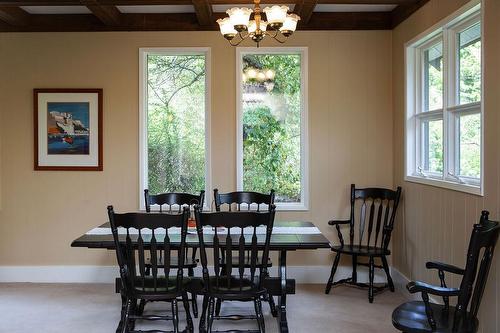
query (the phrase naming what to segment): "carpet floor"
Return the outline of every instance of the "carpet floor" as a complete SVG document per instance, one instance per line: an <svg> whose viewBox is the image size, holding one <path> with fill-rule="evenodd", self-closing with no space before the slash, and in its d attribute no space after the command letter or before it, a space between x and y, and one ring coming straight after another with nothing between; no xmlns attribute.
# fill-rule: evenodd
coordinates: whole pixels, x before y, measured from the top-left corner
<svg viewBox="0 0 500 333"><path fill-rule="evenodd" d="M19 333L35 332L66 333L111 333L115 331L120 315L120 296L114 293L114 286L107 284L50 284L4 283L0 285L0 332ZM373 305L368 302L366 291L354 288L342 286L332 289L330 295L324 295L324 285L314 285L297 285L297 294L288 296L288 320L290 332L302 332L306 333L321 332L331 332L354 333L396 332L391 323L391 314L394 308L405 301L405 296L397 292L393 293L387 291L376 296ZM221 312L225 314L239 313L244 314L253 314L253 303L228 302L223 304ZM257 329L257 324L252 321L216 321L213 329ZM276 319L271 316L268 305L263 303L266 327L266 332L278 332ZM170 312L170 304L158 302L146 305L146 312L157 314ZM171 322L137 322L137 329L171 328ZM179 307L180 327L185 328L185 314L181 303ZM195 327L197 332L198 320L195 318ZM198 297L200 310L201 297Z"/></svg>

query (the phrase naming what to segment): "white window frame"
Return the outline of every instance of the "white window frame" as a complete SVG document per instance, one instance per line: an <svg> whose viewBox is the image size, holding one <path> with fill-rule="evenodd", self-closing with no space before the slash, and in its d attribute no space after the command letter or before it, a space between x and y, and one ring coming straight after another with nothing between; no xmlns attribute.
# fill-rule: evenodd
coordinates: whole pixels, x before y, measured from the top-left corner
<svg viewBox="0 0 500 333"><path fill-rule="evenodd" d="M301 54L301 153L301 198L299 203L276 203L277 210L284 211L307 211L309 208L309 156L308 149L309 145L308 128L308 47L236 47L236 105L237 115L236 119L237 137L236 141L237 145L236 149L237 153L236 159L237 179L237 190L243 190L243 119L241 83L242 79L242 71L243 67L242 58L245 54Z"/></svg>
<svg viewBox="0 0 500 333"><path fill-rule="evenodd" d="M483 112L484 96L484 31L480 1L475 0L405 44L405 67L406 71L405 90L406 117L405 126L405 145L406 149L405 168L405 180L465 192L482 196L484 192L484 120ZM457 49L457 34L477 22L481 23L481 102L459 105L458 94L459 79ZM459 131L458 122L459 117L468 114L479 114L481 118L481 127L480 178L475 178L458 175L459 171L459 148L458 135ZM423 62L422 55L424 50L441 40L443 44L443 109L423 111ZM421 133L421 126L425 120L443 119L443 174L422 170L423 162L423 139Z"/></svg>
<svg viewBox="0 0 500 333"><path fill-rule="evenodd" d="M144 190L148 184L147 124L147 111L148 105L147 96L147 55L205 55L205 164L205 192L204 209L208 210L212 201L211 187L212 189L211 176L212 172L211 167L211 72L211 48L207 47L185 47L183 48L140 48L139 51L139 198L138 202L140 211L145 209L144 196ZM159 207L153 206L153 210L159 209Z"/></svg>

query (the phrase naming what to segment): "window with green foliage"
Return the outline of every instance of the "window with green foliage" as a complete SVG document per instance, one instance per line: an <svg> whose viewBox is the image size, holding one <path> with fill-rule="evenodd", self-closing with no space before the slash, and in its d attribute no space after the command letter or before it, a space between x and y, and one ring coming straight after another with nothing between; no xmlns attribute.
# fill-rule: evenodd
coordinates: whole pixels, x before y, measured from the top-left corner
<svg viewBox="0 0 500 333"><path fill-rule="evenodd" d="M481 56L482 52L480 10L478 5L451 19L437 30L407 47L407 144L407 179L440 185L434 181L443 181L441 185L477 194L481 193L482 110L481 93L482 75Z"/></svg>
<svg viewBox="0 0 500 333"><path fill-rule="evenodd" d="M167 50L152 50L143 52L143 119L143 154L143 188L148 188L151 193L176 192L198 193L206 188L207 161L206 146L206 98L207 92L206 81L206 52Z"/></svg>
<svg viewBox="0 0 500 333"><path fill-rule="evenodd" d="M305 155L305 139L304 123L305 119L303 67L305 50L295 50L275 48L267 50L260 49L239 52L240 79L239 86L239 126L238 187L243 190L267 193L273 188L276 192L276 203L283 208L306 208Z"/></svg>

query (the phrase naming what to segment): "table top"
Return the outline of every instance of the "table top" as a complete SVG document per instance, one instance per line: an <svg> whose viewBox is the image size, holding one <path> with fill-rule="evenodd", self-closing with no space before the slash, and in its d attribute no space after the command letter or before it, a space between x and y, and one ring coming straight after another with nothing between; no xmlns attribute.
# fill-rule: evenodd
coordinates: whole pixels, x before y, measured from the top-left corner
<svg viewBox="0 0 500 333"><path fill-rule="evenodd" d="M270 246L270 250L294 250L307 249L330 248L330 243L326 237L321 233L313 223L300 221L276 221L271 239ZM108 222L91 230L74 240L71 244L72 247L80 247L110 249L114 249L114 242ZM195 231L190 231L186 237L187 246L196 248L199 244L197 235ZM208 247L212 246L213 237L213 233L205 233L204 236L205 245ZM178 233L170 234L171 245L174 246L180 242L180 236ZM223 233L218 235L220 245L225 244L226 234ZM257 234L258 244L263 244L265 240L265 234ZM231 237L233 244L237 244L239 234ZM142 235L146 245L151 235ZM157 233L156 240L161 241L163 236ZM125 241L125 235L120 235L120 239ZM251 233L244 236L251 237ZM138 236L131 235L132 239ZM109 234L105 231L109 229Z"/></svg>

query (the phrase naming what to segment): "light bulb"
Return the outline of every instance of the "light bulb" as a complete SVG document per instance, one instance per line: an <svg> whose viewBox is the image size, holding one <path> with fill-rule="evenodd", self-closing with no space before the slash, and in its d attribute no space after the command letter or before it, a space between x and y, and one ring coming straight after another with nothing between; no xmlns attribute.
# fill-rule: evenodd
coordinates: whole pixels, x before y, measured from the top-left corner
<svg viewBox="0 0 500 333"><path fill-rule="evenodd" d="M256 25L256 21L255 20L251 20L249 23L248 30L249 33L255 33L256 29L257 29ZM267 27L267 22L265 21L260 21L260 25L259 27L262 32L265 32Z"/></svg>
<svg viewBox="0 0 500 333"><path fill-rule="evenodd" d="M255 79L257 76L257 71L253 68L249 68L246 72L248 78L251 79Z"/></svg>
<svg viewBox="0 0 500 333"><path fill-rule="evenodd" d="M295 14L288 14L284 22L282 27L280 29L283 35L287 37L293 33L296 29L298 20L300 20L299 16Z"/></svg>
<svg viewBox="0 0 500 333"><path fill-rule="evenodd" d="M236 7L229 9L226 12L229 16L230 21L236 31L240 32L246 30L249 24L250 14L251 16L252 11L251 9L244 7L240 8Z"/></svg>
<svg viewBox="0 0 500 333"><path fill-rule="evenodd" d="M219 25L220 31L223 36L227 39L232 39L237 33L230 21L231 20L227 17L223 19L219 19L216 21Z"/></svg>
<svg viewBox="0 0 500 333"><path fill-rule="evenodd" d="M286 6L282 6L274 5L276 6L269 7L265 7L263 10L266 15L267 20L269 25L275 29L276 29L282 26L285 21L287 16L287 12L290 8Z"/></svg>

